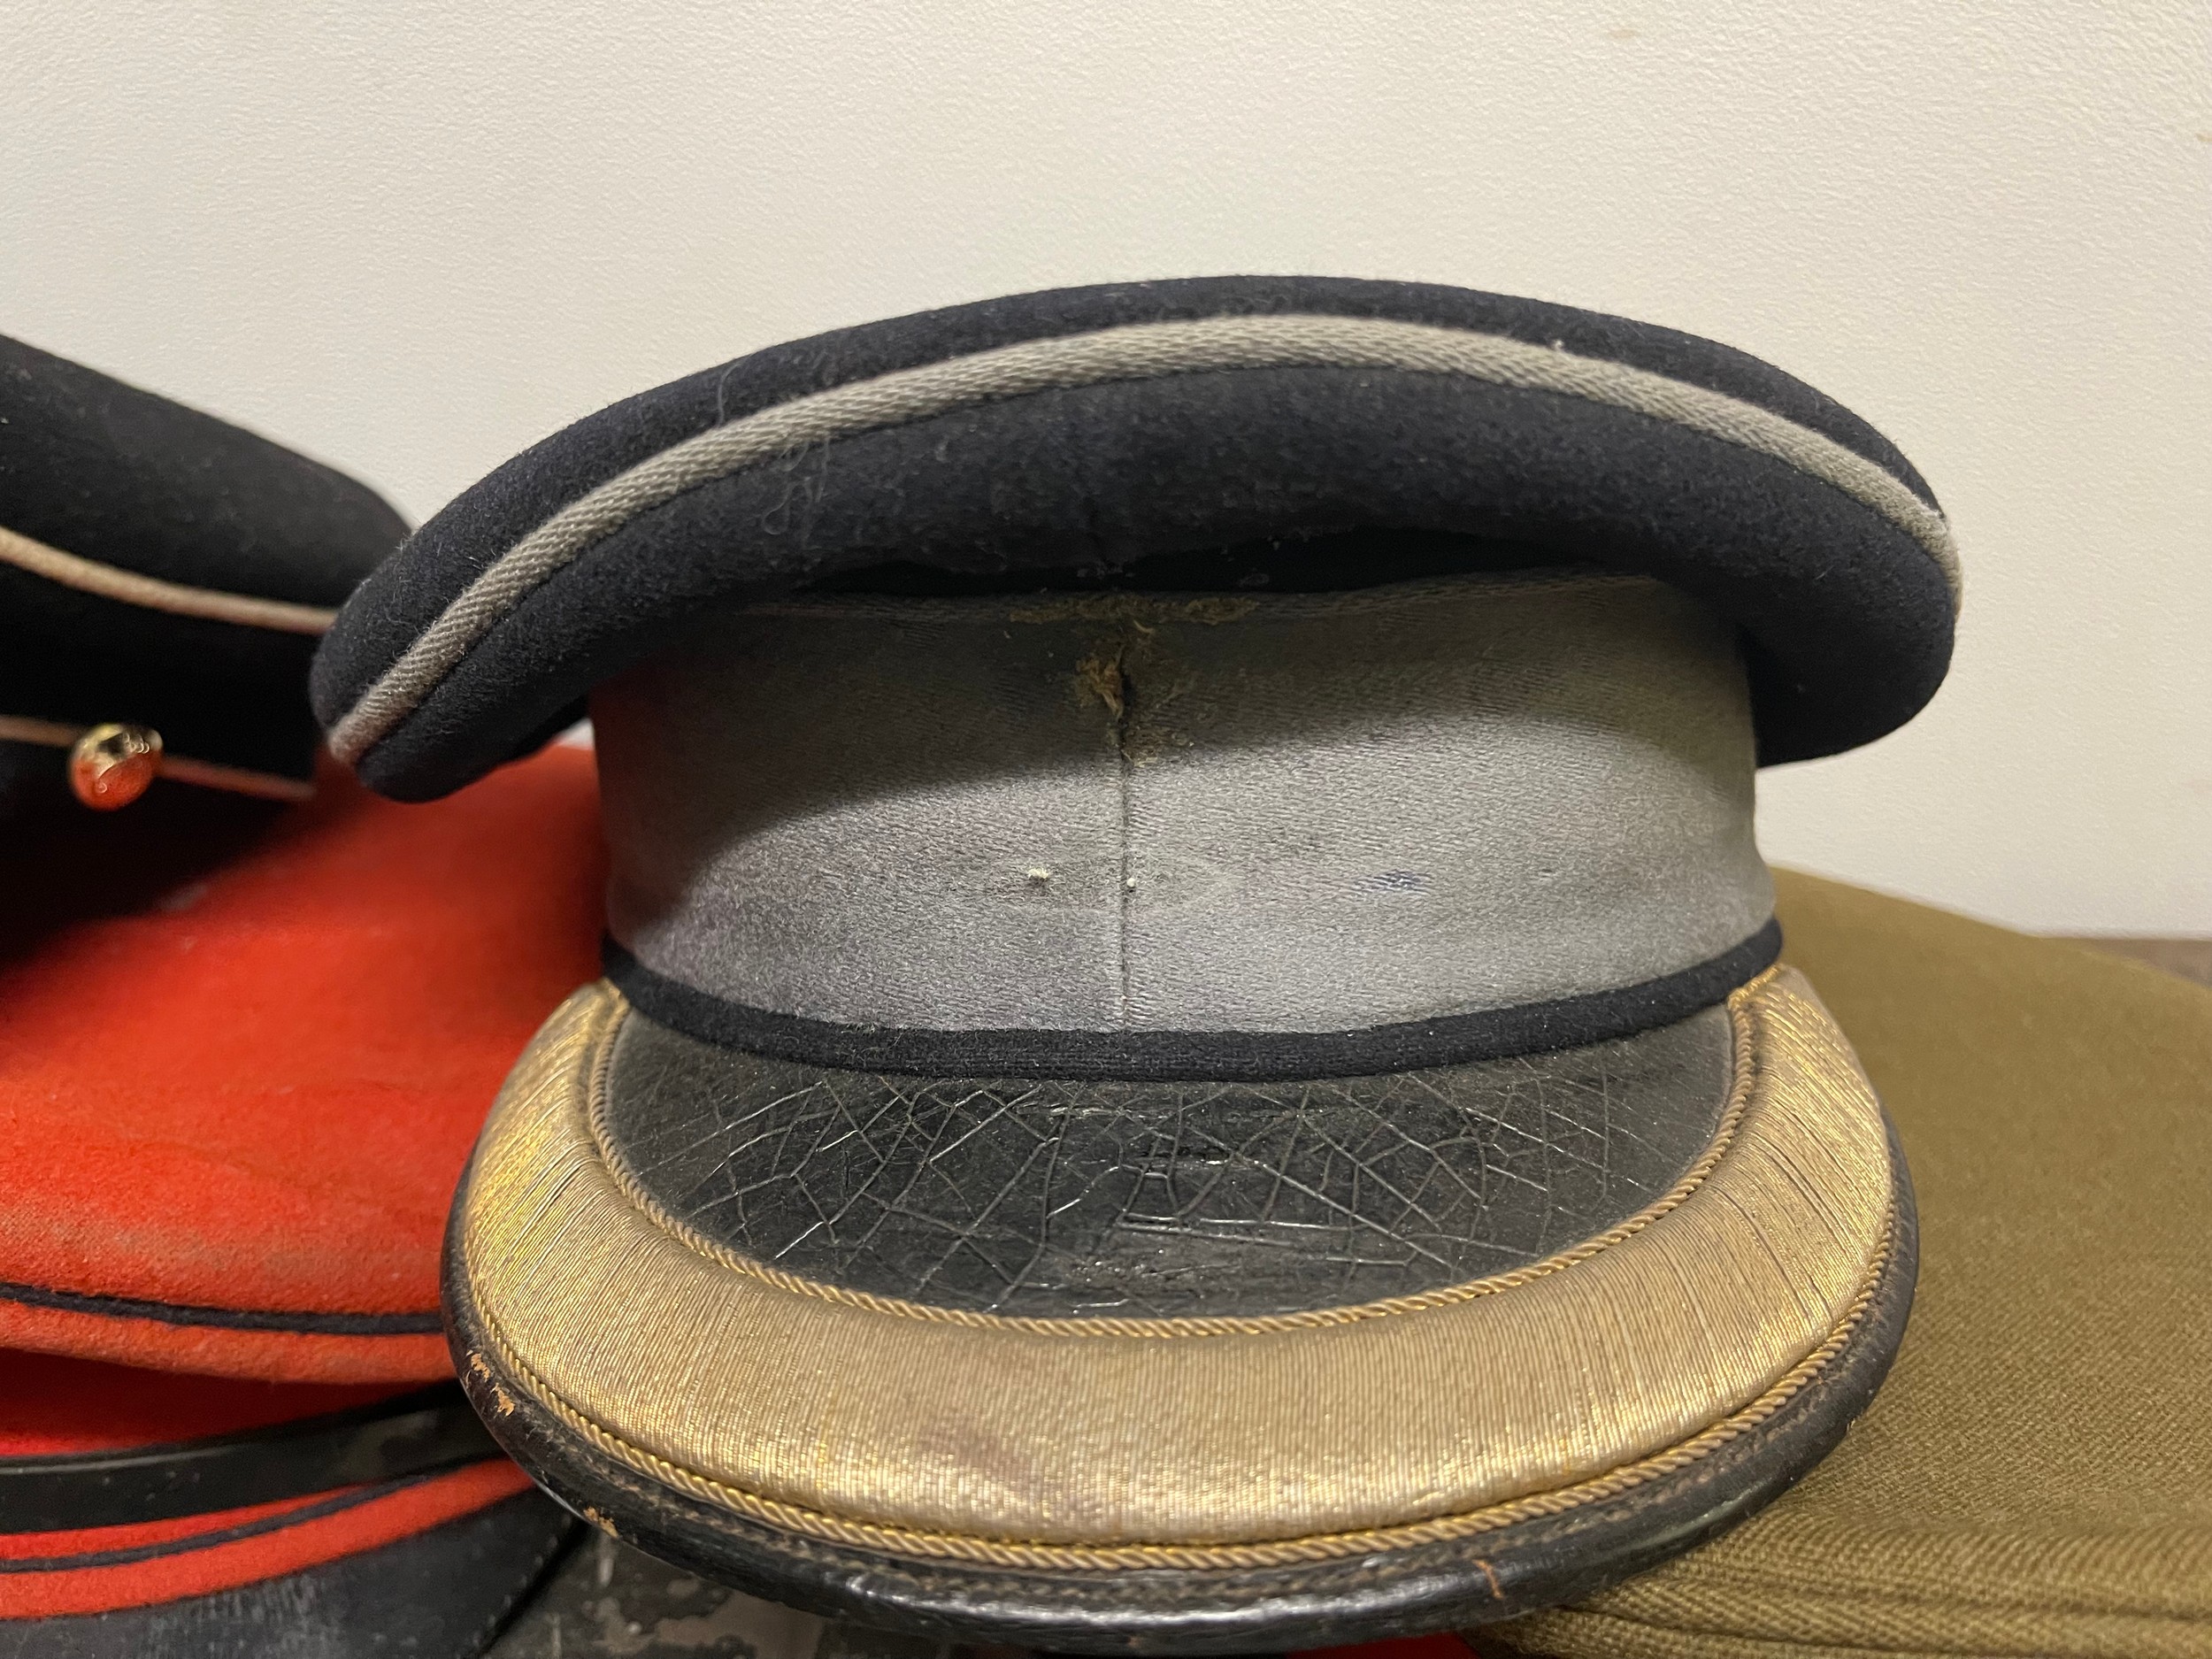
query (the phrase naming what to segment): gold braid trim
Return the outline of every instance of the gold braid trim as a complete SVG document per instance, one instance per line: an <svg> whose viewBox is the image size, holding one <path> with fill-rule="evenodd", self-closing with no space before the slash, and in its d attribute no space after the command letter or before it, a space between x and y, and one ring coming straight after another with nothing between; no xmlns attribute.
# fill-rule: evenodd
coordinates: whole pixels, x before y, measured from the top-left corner
<svg viewBox="0 0 2212 1659"><path fill-rule="evenodd" d="M1592 1479L1462 1514L1400 1525L1246 1545L1075 1547L1008 1541L851 1521L758 1496L701 1475L619 1439L570 1407L514 1353L485 1317L486 1338L532 1397L602 1452L631 1468L696 1498L772 1526L822 1540L896 1555L1007 1568L1095 1571L1148 1568L1214 1571L1268 1568L1421 1546L1477 1535L1611 1498L1692 1465L1772 1417L1833 1363L1863 1321L1895 1251L1897 1219L1893 1196L1872 1262L1854 1300L1828 1337L1754 1402L1684 1441Z"/></svg>
<svg viewBox="0 0 2212 1659"><path fill-rule="evenodd" d="M1516 1288L1578 1263L1634 1236L1685 1202L1706 1179L1730 1148L1747 1110L1755 1074L1753 1023L1747 1005L1781 971L1772 965L1732 993L1726 1001L1733 1038L1732 1077L1728 1098L1709 1146L1671 1190L1617 1225L1540 1261L1502 1273L1433 1290L1350 1305L1267 1316L1155 1318L1015 1317L945 1308L841 1287L779 1270L729 1248L670 1213L647 1188L614 1142L606 1125L607 1080L617 1036L633 1011L627 1001L612 992L617 1007L598 1034L588 1073L587 1118L595 1147L618 1188L636 1210L686 1248L717 1264L781 1290L886 1314L923 1321L1045 1335L1165 1338L1262 1334L1383 1318L1461 1302Z"/></svg>

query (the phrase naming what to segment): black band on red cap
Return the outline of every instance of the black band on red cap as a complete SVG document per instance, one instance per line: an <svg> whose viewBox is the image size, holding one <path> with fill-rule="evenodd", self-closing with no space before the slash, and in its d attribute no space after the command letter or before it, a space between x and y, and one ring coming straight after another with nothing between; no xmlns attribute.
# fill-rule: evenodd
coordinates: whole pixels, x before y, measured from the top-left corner
<svg viewBox="0 0 2212 1659"><path fill-rule="evenodd" d="M101 1451L0 1459L0 1533L54 1532L128 1525L264 1504L342 1487L398 1479L500 1455L456 1384L443 1384L342 1412L182 1442Z"/></svg>

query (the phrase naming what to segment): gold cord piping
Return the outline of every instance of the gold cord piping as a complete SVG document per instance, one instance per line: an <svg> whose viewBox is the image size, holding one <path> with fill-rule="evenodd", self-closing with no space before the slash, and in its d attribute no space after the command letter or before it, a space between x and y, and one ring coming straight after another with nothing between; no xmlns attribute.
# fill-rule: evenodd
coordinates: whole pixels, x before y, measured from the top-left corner
<svg viewBox="0 0 2212 1659"><path fill-rule="evenodd" d="M1855 1298L1827 1338L1751 1403L1677 1445L1574 1486L1423 1522L1249 1545L1071 1547L1018 1542L860 1523L761 1497L698 1474L620 1439L566 1405L512 1350L485 1318L485 1337L532 1397L600 1450L638 1472L753 1520L812 1538L903 1555L1008 1568L1094 1571L1149 1568L1210 1571L1267 1568L1444 1542L1567 1511L1615 1496L1693 1464L1772 1417L1833 1363L1863 1322L1894 1254L1898 1220L1893 1198L1870 1266ZM472 1360L480 1376L488 1371L479 1356Z"/></svg>

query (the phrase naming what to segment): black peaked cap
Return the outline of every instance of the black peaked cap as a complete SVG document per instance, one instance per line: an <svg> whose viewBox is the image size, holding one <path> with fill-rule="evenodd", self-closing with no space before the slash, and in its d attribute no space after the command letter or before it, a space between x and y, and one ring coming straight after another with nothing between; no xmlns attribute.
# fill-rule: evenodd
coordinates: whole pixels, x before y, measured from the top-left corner
<svg viewBox="0 0 2212 1659"><path fill-rule="evenodd" d="M1819 393L1745 353L1668 329L1542 303L1432 285L1321 278L1224 276L1020 295L846 329L769 349L628 399L568 427L503 465L433 518L349 603L315 661L313 697L336 751L381 792L417 800L457 788L559 726L594 682L647 655L710 608L811 587L936 593L1090 585L1163 588L1352 587L1453 571L1577 563L1651 573L1703 598L1740 625L1747 642L1763 762L1814 757L1872 740L1911 718L1947 671L1958 588L1948 530L1924 481L1880 434Z"/></svg>
<svg viewBox="0 0 2212 1659"><path fill-rule="evenodd" d="M0 716L65 728L119 722L153 726L177 757L278 778L307 779L320 737L304 694L307 665L329 614L406 535L405 521L368 487L247 431L13 340L0 337ZM16 780L51 756L8 749Z"/></svg>

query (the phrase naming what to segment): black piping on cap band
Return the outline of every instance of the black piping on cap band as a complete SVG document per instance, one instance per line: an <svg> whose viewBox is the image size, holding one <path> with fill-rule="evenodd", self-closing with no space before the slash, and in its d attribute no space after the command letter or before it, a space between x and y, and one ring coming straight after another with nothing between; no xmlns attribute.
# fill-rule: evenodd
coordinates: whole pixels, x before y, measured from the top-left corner
<svg viewBox="0 0 2212 1659"><path fill-rule="evenodd" d="M604 675L644 654L710 603L756 596L902 557L951 566L941 548L973 540L918 501L964 465L997 473L1025 465L1018 436L969 445L951 428L919 477L914 453L863 454L868 440L1001 409L1048 422L1049 399L1132 386L1163 399L1205 380L1242 382L1221 426L1246 422L1279 477L1223 476L1213 506L1194 499L1111 549L1086 540L1106 492L1142 497L1143 477L1079 474L1055 508L1068 549L1049 548L1051 525L1007 526L996 566L1125 564L1151 553L1378 526L1490 536L1582 560L1656 574L1701 595L1747 629L1755 648L1763 760L1805 757L1864 742L1910 718L1941 680L1960 593L1959 563L1947 519L1887 445L1819 396L1723 347L1557 308L1399 285L1310 281L1289 287L1333 308L1253 312L1226 280L1027 297L1063 304L1052 331L821 385L706 424L604 471L584 450L632 449L656 399L697 397L689 381L617 407L517 460L434 520L349 606L318 664L316 697L334 751L379 787L403 796L434 795L479 775ZM1599 326L1669 361L1706 354L1703 376L1787 389L1762 402L1673 373L1505 333L1334 309L1378 289L1410 294L1433 312L1444 296ZM1302 449L1370 416L1376 388L1404 404L1408 426L1386 447L1397 476L1365 480L1366 504L1299 502ZM1125 313L1132 293L1171 300L1188 288L1219 295L1221 313L1068 329L1065 312ZM1455 428L1420 402L1419 381L1524 400ZM510 540L487 546L478 536L534 491L534 461L572 485ZM766 496L710 529L698 497L781 467ZM956 311L808 342L823 359L861 335L946 330ZM1286 372L1349 373L1357 381L1285 413L1305 393L1266 381ZM1064 411L1071 444L1111 452L1113 413ZM1852 444L1768 404L1813 403ZM873 465L876 502L823 511L839 488L868 495ZM1550 428L1530 396L1576 411ZM1037 453L1033 471L1069 470L1062 456Z"/></svg>
<svg viewBox="0 0 2212 1659"><path fill-rule="evenodd" d="M448 1382L340 1411L194 1440L0 1459L0 1531L43 1532L130 1525L272 1503L348 1486L409 1478L498 1456L498 1451L457 1386Z"/></svg>
<svg viewBox="0 0 2212 1659"><path fill-rule="evenodd" d="M1771 918L1743 942L1702 963L1651 981L1541 1002L1337 1033L1178 1031L938 1030L841 1025L723 1002L647 967L612 939L602 945L605 975L635 1007L660 1024L718 1047L832 1070L943 1077L1119 1079L1248 1082L1360 1076L1457 1065L1595 1044L1678 1022L1717 1002L1772 964L1781 953L1781 926Z"/></svg>

